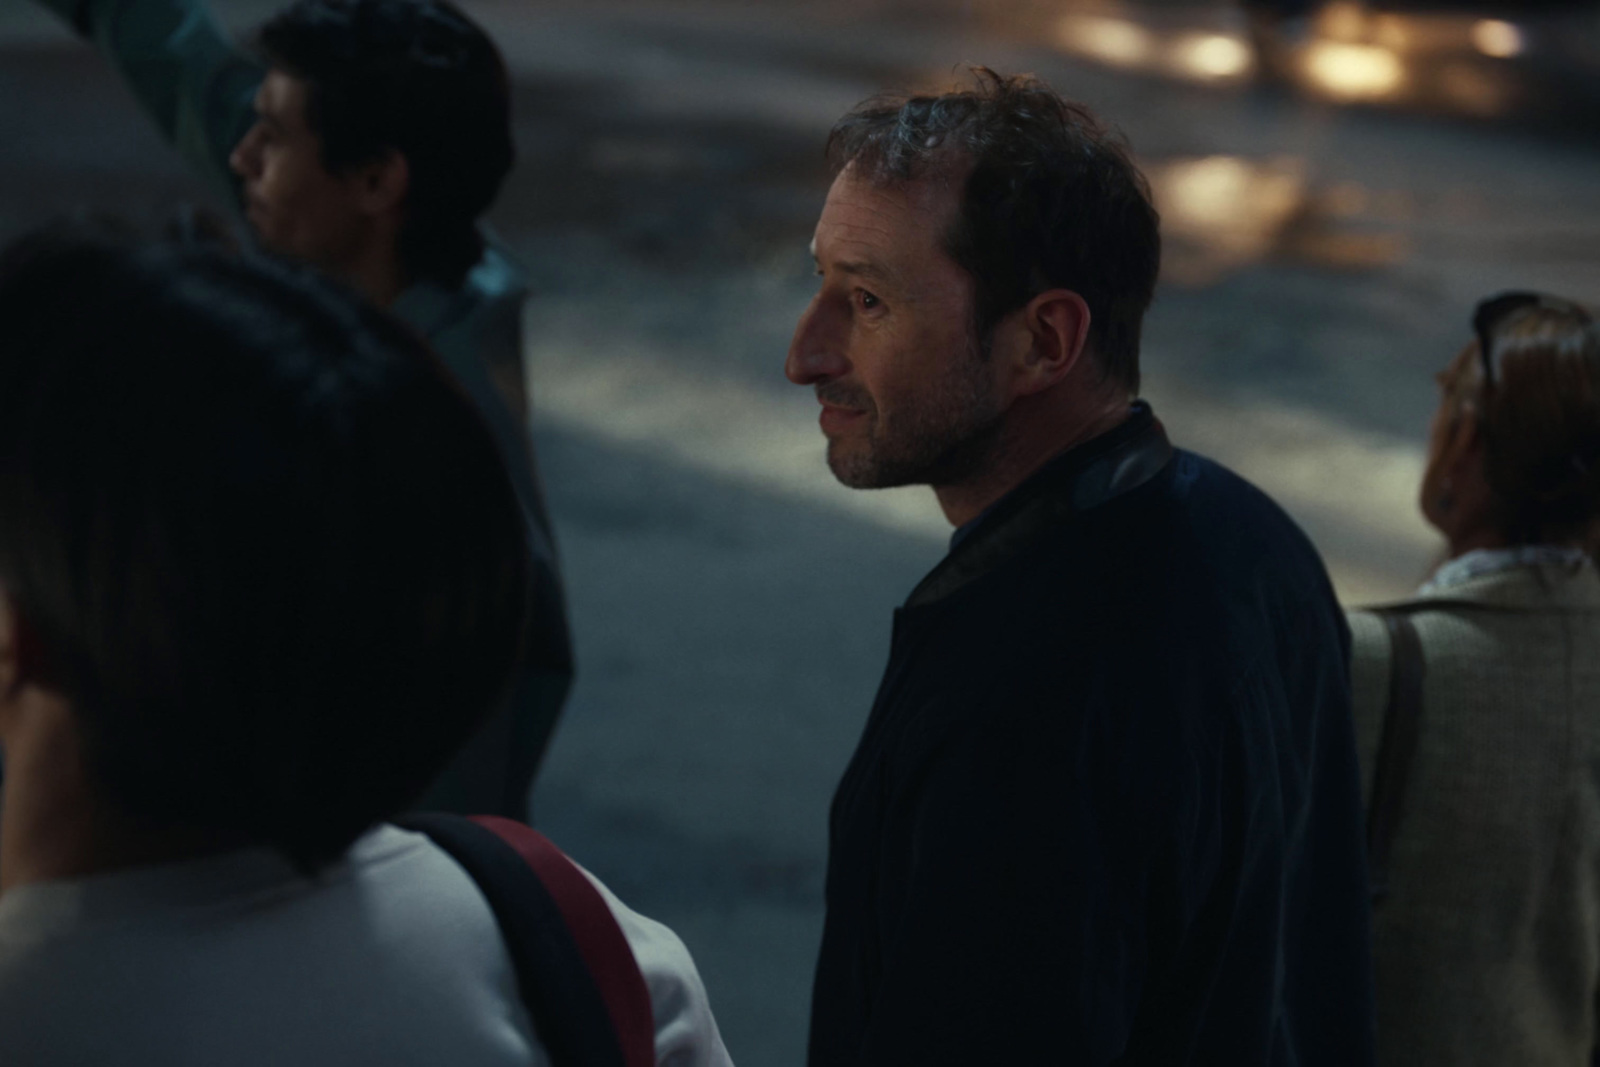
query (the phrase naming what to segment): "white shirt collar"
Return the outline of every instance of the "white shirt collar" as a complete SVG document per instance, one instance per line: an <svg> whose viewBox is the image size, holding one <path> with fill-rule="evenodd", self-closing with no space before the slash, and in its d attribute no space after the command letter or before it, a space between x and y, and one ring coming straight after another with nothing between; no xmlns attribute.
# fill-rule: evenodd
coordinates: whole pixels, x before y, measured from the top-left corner
<svg viewBox="0 0 1600 1067"><path fill-rule="evenodd" d="M1442 564L1420 588L1420 593L1431 593L1455 587L1477 578L1521 566L1553 566L1575 570L1590 561L1583 549L1551 545L1521 545L1505 548L1473 550Z"/></svg>

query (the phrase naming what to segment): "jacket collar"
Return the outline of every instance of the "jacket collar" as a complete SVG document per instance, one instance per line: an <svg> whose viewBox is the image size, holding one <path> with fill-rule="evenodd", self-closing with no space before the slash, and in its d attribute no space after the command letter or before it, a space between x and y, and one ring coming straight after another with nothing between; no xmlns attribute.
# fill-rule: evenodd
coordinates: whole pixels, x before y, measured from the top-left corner
<svg viewBox="0 0 1600 1067"><path fill-rule="evenodd" d="M1583 549L1574 547L1542 544L1534 544L1474 550L1449 560L1439 566L1419 590L1419 594L1443 593L1479 578L1509 570L1528 567L1549 568L1555 571L1575 570L1591 562Z"/></svg>
<svg viewBox="0 0 1600 1067"><path fill-rule="evenodd" d="M1373 606L1364 610L1395 608L1410 611L1457 608L1512 612L1567 612L1587 613L1600 612L1600 574L1592 560L1579 560L1569 564L1557 562L1530 562L1480 574L1446 587L1425 587L1409 598Z"/></svg>
<svg viewBox="0 0 1600 1067"><path fill-rule="evenodd" d="M1042 532L1149 482L1169 464L1175 452L1147 402L1136 401L1128 418L1116 428L1071 449L1052 460L992 506L959 541L943 561L911 592L906 608L934 603L997 568Z"/></svg>
<svg viewBox="0 0 1600 1067"><path fill-rule="evenodd" d="M389 311L431 340L461 321L483 304L498 301L507 302L519 308L529 289L527 275L496 235L487 227L479 226L484 242L483 253L458 286L451 288L429 280L416 281L398 294Z"/></svg>

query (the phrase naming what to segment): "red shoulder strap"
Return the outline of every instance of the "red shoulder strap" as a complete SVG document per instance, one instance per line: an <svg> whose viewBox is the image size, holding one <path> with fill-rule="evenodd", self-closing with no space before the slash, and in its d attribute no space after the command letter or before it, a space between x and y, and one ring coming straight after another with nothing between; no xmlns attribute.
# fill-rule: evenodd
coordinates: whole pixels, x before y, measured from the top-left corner
<svg viewBox="0 0 1600 1067"><path fill-rule="evenodd" d="M541 833L521 823L503 817L483 815L470 818L511 845L536 874L559 909L603 999L628 1067L653 1067L655 1060L653 1013L648 990L627 940L602 896L581 870Z"/></svg>

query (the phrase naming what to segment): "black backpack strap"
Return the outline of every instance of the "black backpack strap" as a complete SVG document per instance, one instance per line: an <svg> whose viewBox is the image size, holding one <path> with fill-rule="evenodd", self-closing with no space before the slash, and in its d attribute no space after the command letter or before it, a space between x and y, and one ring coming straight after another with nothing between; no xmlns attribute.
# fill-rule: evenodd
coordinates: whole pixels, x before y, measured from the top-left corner
<svg viewBox="0 0 1600 1067"><path fill-rule="evenodd" d="M1372 796L1368 813L1367 836L1371 894L1375 902L1387 893L1390 854L1403 810L1404 797L1420 734L1425 662L1419 637L1410 616L1402 611L1380 610L1376 612L1386 625L1391 649L1390 682L1379 747L1376 756Z"/></svg>
<svg viewBox="0 0 1600 1067"><path fill-rule="evenodd" d="M632 1019L619 1036L618 1016L601 987L616 984L616 974L595 975L557 897L574 893L569 878L553 889L505 835L476 820L456 815L427 813L407 815L395 821L399 827L424 833L448 853L471 875L492 909L514 965L522 997L539 1036L556 1067L633 1067L639 1062L637 1029L642 1025L650 1028L648 993L644 992L644 1020ZM623 979L645 989L629 950L626 962L632 973ZM581 879L583 874L546 841L545 845ZM599 900L598 892L585 882L584 886ZM523 826L526 836L537 833Z"/></svg>

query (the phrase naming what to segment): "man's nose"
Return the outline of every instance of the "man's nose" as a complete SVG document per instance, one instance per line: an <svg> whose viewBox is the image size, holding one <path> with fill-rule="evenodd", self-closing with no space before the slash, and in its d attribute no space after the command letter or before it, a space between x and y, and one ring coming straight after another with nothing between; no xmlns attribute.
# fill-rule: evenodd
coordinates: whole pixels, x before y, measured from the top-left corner
<svg viewBox="0 0 1600 1067"><path fill-rule="evenodd" d="M252 127L242 140L236 145L230 154L228 160L230 168L237 175L247 178L253 176L257 167L258 160L256 127Z"/></svg>
<svg viewBox="0 0 1600 1067"><path fill-rule="evenodd" d="M800 317L786 357L785 374L790 381L799 385L808 385L843 377L849 372L850 364L844 353L844 338L819 294Z"/></svg>

